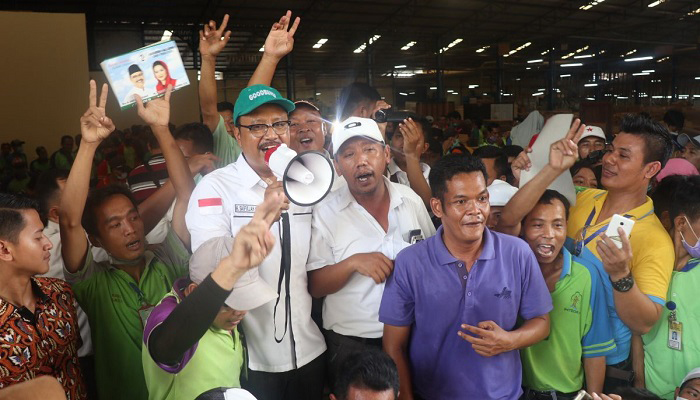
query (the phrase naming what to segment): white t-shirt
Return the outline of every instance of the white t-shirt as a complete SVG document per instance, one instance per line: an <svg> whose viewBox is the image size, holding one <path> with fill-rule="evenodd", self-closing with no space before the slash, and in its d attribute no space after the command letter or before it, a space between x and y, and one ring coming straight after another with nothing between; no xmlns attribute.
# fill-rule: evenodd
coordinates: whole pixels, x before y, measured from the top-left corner
<svg viewBox="0 0 700 400"><path fill-rule="evenodd" d="M329 268L355 254L362 253L380 252L393 261L399 252L411 244L411 236L421 235L425 238L435 235L435 228L420 197L407 186L394 183L385 178L385 183L389 191L390 201L388 217L389 223L387 233L381 226L353 197L347 185L332 193L315 207L313 214L311 250L307 266L308 272L325 267ZM378 284L371 278L354 272L344 287L337 292L326 296L323 309L323 320L324 328L343 335L371 338L383 337L383 325L377 317L385 283Z"/></svg>
<svg viewBox="0 0 700 400"><path fill-rule="evenodd" d="M250 358L249 365L252 370L270 372L284 372L295 368L291 348L295 349L297 369L319 357L326 349L325 341L320 331L311 318L311 297L308 291L306 264L310 247L312 208L295 206L292 202L288 211L291 233L291 270L290 289L291 317L290 322L294 337L292 344L289 328L280 344L275 341L275 327L277 339L281 338L285 330L285 291L283 282L276 317L273 316L276 299L248 312L242 323L246 336ZM240 229L250 221L258 204L262 203L266 185L242 155L236 162L212 172L204 177L192 193L186 216L186 223L191 235L192 251L196 250L202 243L211 238L225 236L235 236ZM276 243L271 252L259 267L260 277L274 288L278 288L282 250L282 224L279 220L270 227Z"/></svg>
<svg viewBox="0 0 700 400"><path fill-rule="evenodd" d="M49 220L43 232L51 242L53 246L50 252L49 271L41 276L66 280L64 272L64 263L62 257L60 230L59 225L55 222ZM76 308L79 328L81 337L83 344L78 350L78 356L83 357L93 354L90 328L87 316L80 306L76 304Z"/></svg>
<svg viewBox="0 0 700 400"><path fill-rule="evenodd" d="M399 168L392 157L389 164L387 169L389 178L390 176L395 175L399 184L405 185L410 187L410 184L407 173ZM428 177L431 169L429 165L421 162L420 164L423 175L427 182L429 183Z"/></svg>

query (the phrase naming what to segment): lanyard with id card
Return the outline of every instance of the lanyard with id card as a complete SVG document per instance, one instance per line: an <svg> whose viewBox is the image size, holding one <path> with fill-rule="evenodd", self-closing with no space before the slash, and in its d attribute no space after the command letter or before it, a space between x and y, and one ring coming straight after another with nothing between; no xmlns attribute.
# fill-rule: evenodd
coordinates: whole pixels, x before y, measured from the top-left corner
<svg viewBox="0 0 700 400"><path fill-rule="evenodd" d="M680 351L682 350L682 331L683 327L681 322L677 320L676 313L676 304L672 301L667 301L666 306L670 311L668 318L668 348Z"/></svg>
<svg viewBox="0 0 700 400"><path fill-rule="evenodd" d="M137 295L141 303L141 307L137 311L139 315L142 324L142 328L145 329L146 323L149 316L155 306L146 302L145 295L141 289L133 282L129 282L129 285L131 288Z"/></svg>

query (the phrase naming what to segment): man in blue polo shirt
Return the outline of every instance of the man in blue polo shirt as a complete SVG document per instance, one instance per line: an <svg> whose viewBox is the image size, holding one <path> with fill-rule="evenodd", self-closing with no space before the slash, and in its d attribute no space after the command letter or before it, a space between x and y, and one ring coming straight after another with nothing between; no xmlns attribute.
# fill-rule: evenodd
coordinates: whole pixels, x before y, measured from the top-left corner
<svg viewBox="0 0 700 400"><path fill-rule="evenodd" d="M384 324L384 348L396 363L399 371L402 398L418 397L428 399L518 399L521 394L521 364L518 350L539 342L549 334L549 312L552 308L552 301L536 259L527 244L518 238L493 232L484 227L490 211L485 168L481 161L472 156L446 156L435 164L429 178L432 191L431 208L442 224L436 235L404 250L396 257L394 272L387 282L378 317Z"/></svg>

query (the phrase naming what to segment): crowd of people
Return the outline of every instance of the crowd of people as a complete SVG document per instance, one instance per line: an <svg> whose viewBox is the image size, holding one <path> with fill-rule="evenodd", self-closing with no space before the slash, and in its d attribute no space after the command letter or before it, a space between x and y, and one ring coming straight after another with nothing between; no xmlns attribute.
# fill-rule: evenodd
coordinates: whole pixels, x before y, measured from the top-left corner
<svg viewBox="0 0 700 400"><path fill-rule="evenodd" d="M287 12L269 31L261 61L236 103L218 102L214 62L231 37L227 15L220 24L210 20L200 32L201 78L198 91L202 121L173 126L170 116L171 84L161 98L145 103L135 94L141 126L116 127L105 110L110 88L90 81L87 112L75 118L81 134L61 137L59 149L50 155L44 146L36 148L37 158L29 164L21 139L2 144L0 160L0 399L303 399L700 399L700 306L693 300L700 274L700 137L685 133L683 113L670 109L660 122L644 114L626 114L614 134L575 118L567 133L550 145L546 161L530 159L546 119L536 110L510 130L490 122L466 120L457 111L438 117L413 115L397 122L384 122L376 113L392 109L374 87L356 82L342 89L334 117L325 116L311 101L286 99L270 85L278 62L292 51L299 20ZM334 164L335 180L325 199L310 207L288 200L282 183L267 163L266 155L281 143L298 152L319 151ZM610 224L620 216L634 224L631 233ZM552 184L563 177L573 194Z"/></svg>

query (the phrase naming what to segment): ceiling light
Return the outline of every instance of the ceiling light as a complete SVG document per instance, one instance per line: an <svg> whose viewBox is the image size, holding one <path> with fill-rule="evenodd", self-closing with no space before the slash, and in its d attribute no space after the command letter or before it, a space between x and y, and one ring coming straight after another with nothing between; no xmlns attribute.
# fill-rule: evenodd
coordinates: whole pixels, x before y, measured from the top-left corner
<svg viewBox="0 0 700 400"><path fill-rule="evenodd" d="M686 14L689 16L691 16L695 15L700 14L700 8L697 9Z"/></svg>
<svg viewBox="0 0 700 400"><path fill-rule="evenodd" d="M636 76L644 76L651 75L647 72L641 72L639 73L634 73L631 75Z"/></svg>
<svg viewBox="0 0 700 400"><path fill-rule="evenodd" d="M651 70L644 70L641 72L648 73L653 73L656 71L653 69L649 69Z"/></svg>
<svg viewBox="0 0 700 400"><path fill-rule="evenodd" d="M468 88L471 89L477 88L480 86L476 84L471 84L473 85L469 85Z"/></svg>
<svg viewBox="0 0 700 400"><path fill-rule="evenodd" d="M322 93L319 92L315 93L316 96L320 96L321 94Z"/></svg>
<svg viewBox="0 0 700 400"><path fill-rule="evenodd" d="M561 78L571 77L571 74L564 74L560 75L560 79Z"/></svg>
<svg viewBox="0 0 700 400"><path fill-rule="evenodd" d="M259 50L259 52L264 52L265 48L264 44Z"/></svg>
<svg viewBox="0 0 700 400"><path fill-rule="evenodd" d="M581 59L594 57L594 54L587 54L585 55L579 55L572 57L575 59Z"/></svg>
<svg viewBox="0 0 700 400"><path fill-rule="evenodd" d="M535 60L530 60L526 62L529 63L531 64L534 63L539 63L545 61L542 59L533 59Z"/></svg>
<svg viewBox="0 0 700 400"><path fill-rule="evenodd" d="M507 57L514 54L519 51L531 45L531 42L528 42L524 44L513 50L510 50L509 53L505 54L504 53L504 57Z"/></svg>
<svg viewBox="0 0 700 400"><path fill-rule="evenodd" d="M431 87L428 89L433 90L437 90L437 87Z"/></svg>
<svg viewBox="0 0 700 400"><path fill-rule="evenodd" d="M534 97L544 95L544 93L542 92L535 92L537 93L533 93L532 96Z"/></svg>
<svg viewBox="0 0 700 400"><path fill-rule="evenodd" d="M393 67L396 69L406 68L408 66L404 65L397 65Z"/></svg>
<svg viewBox="0 0 700 400"><path fill-rule="evenodd" d="M541 88L536 90L539 92L543 92L547 89L543 88Z"/></svg>
<svg viewBox="0 0 700 400"><path fill-rule="evenodd" d="M485 46L476 50L476 53L481 53L488 49L489 48L491 47L489 46Z"/></svg>
<svg viewBox="0 0 700 400"><path fill-rule="evenodd" d="M551 51L548 49L546 50L542 52L541 51L541 55L543 55L543 56L549 53Z"/></svg>
<svg viewBox="0 0 700 400"><path fill-rule="evenodd" d="M588 10L595 6L600 4L606 0L594 0L585 5L580 6L579 9L584 10Z"/></svg>
<svg viewBox="0 0 700 400"><path fill-rule="evenodd" d="M617 99L628 99L628 97L624 96L617 96Z"/></svg>
<svg viewBox="0 0 700 400"><path fill-rule="evenodd" d="M579 67L584 65L581 63L570 63L568 64L562 64L561 67Z"/></svg>
<svg viewBox="0 0 700 400"><path fill-rule="evenodd" d="M400 49L403 50L405 50L404 51L409 49L417 43L416 41L412 41L410 42L409 42Z"/></svg>
<svg viewBox="0 0 700 400"><path fill-rule="evenodd" d="M585 99L587 99L587 100L591 101L595 101L595 98L589 97Z"/></svg>
<svg viewBox="0 0 700 400"><path fill-rule="evenodd" d="M163 35L162 33L161 41L165 41L170 40L171 36L172 36L173 32L169 30L164 30Z"/></svg>
<svg viewBox="0 0 700 400"><path fill-rule="evenodd" d="M696 77L695 76L695 80L700 80L700 76Z"/></svg>
<svg viewBox="0 0 700 400"><path fill-rule="evenodd" d="M323 39L319 39L317 43L312 46L312 47L317 49L323 46L328 40L329 39L324 38Z"/></svg>
<svg viewBox="0 0 700 400"><path fill-rule="evenodd" d="M567 54L563 56L562 55L562 59L567 59L571 57L584 51L589 49L589 46L587 45L585 46Z"/></svg>
<svg viewBox="0 0 700 400"><path fill-rule="evenodd" d="M648 5L647 7L651 8L656 6L665 2L667 0L656 0Z"/></svg>
<svg viewBox="0 0 700 400"><path fill-rule="evenodd" d="M670 59L670 57L664 57L662 58L658 60L657 59L657 63L660 63L666 61Z"/></svg>
<svg viewBox="0 0 700 400"><path fill-rule="evenodd" d="M408 96L408 94L403 92L399 92L400 95L404 96Z"/></svg>
<svg viewBox="0 0 700 400"><path fill-rule="evenodd" d="M625 59L624 61L627 62L644 61L653 59L653 57L651 56L645 56L643 57L638 57Z"/></svg>
<svg viewBox="0 0 700 400"><path fill-rule="evenodd" d="M361 53L366 49L367 45L367 43L365 42L353 51L353 53ZM373 37L369 39L369 44L371 44L377 41L381 36L382 35L374 35Z"/></svg>
<svg viewBox="0 0 700 400"><path fill-rule="evenodd" d="M637 49L632 49L634 50L629 51L626 53L620 56L621 58L625 58L623 57L633 54L637 52Z"/></svg>
<svg viewBox="0 0 700 400"><path fill-rule="evenodd" d="M526 67L526 70L531 70L531 67Z"/></svg>
<svg viewBox="0 0 700 400"><path fill-rule="evenodd" d="M595 87L599 85L596 83L587 83L583 85L585 86L583 87Z"/></svg>
<svg viewBox="0 0 700 400"><path fill-rule="evenodd" d="M445 47L443 47L440 51L440 53L444 52L448 50L458 44L462 42L463 40L462 38L458 38L454 40Z"/></svg>

